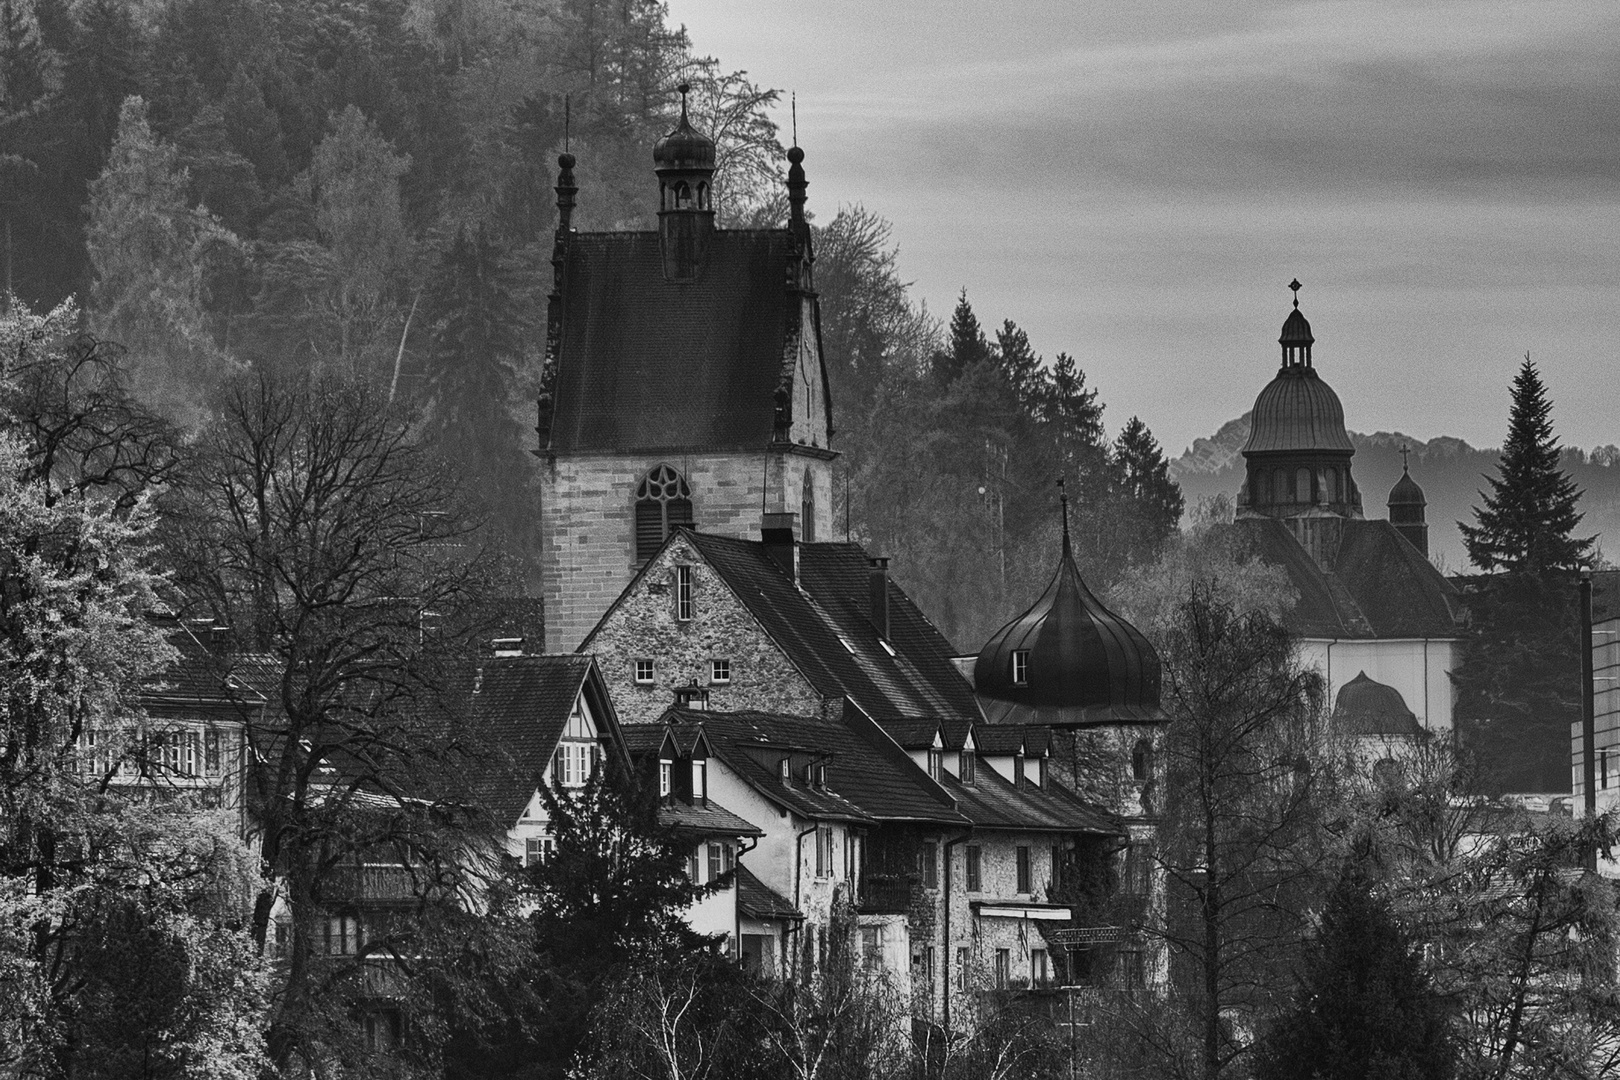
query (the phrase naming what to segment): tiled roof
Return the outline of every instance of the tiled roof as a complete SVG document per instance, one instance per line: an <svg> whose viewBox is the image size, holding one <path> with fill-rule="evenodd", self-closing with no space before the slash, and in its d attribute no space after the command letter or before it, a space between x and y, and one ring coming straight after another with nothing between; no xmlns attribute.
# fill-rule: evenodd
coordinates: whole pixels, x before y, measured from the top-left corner
<svg viewBox="0 0 1620 1080"><path fill-rule="evenodd" d="M590 656L575 654L550 654L486 659L476 692L471 699L473 721L493 752L491 761L480 779L476 793L486 809L502 821L515 821L530 801L566 727L568 717L594 662ZM612 722L598 716L599 725Z"/></svg>
<svg viewBox="0 0 1620 1080"><path fill-rule="evenodd" d="M958 809L978 828L1030 831L1080 832L1103 835L1122 835L1125 831L1118 817L1100 808L1091 806L1055 782L1050 782L1046 788L1018 787L982 760L976 764L974 783L968 784L947 773L941 783L957 802Z"/></svg>
<svg viewBox="0 0 1620 1080"><path fill-rule="evenodd" d="M726 448L762 449L775 436L775 392L782 375L787 336L799 299L787 286L787 270L795 242L787 230L718 230L711 235L708 250L692 282L666 282L657 232L573 233L567 238L562 287L562 322L549 441L552 451L687 451Z"/></svg>
<svg viewBox="0 0 1620 1080"><path fill-rule="evenodd" d="M974 728L975 743L981 755L1013 755L1022 752L1031 757L1041 756L1051 748L1051 728L1039 725L981 725Z"/></svg>
<svg viewBox="0 0 1620 1080"><path fill-rule="evenodd" d="M788 900L763 883L751 872L739 864L736 871L737 879L737 907L742 914L755 919L768 920L782 919L799 921L804 917Z"/></svg>
<svg viewBox="0 0 1620 1080"><path fill-rule="evenodd" d="M717 757L764 796L804 816L861 820L955 823L963 820L944 791L910 760L909 756L874 726L864 732L856 719L840 722L756 712L716 713L671 709L663 719L685 727L701 723ZM784 784L778 766L784 753L797 749L804 760L826 758L828 779L825 789L806 784L801 769Z"/></svg>
<svg viewBox="0 0 1620 1080"><path fill-rule="evenodd" d="M765 836L764 832L744 819L711 800L704 804L691 804L681 800L672 801L659 808L659 821L681 832L709 836Z"/></svg>
<svg viewBox="0 0 1620 1080"><path fill-rule="evenodd" d="M1252 538L1258 555L1284 569L1298 594L1298 603L1283 619L1290 630L1303 637L1365 639L1390 638L1454 638L1460 636L1458 621L1463 607L1457 590L1386 520L1343 520L1341 541L1332 570L1325 570L1315 562L1282 520L1263 517L1240 519L1235 526Z"/></svg>
<svg viewBox="0 0 1620 1080"><path fill-rule="evenodd" d="M848 696L869 716L881 719L929 716L955 721L977 720L980 714L971 688L952 662L953 648L891 578L888 584L889 640L895 655L884 648L870 618L870 565L864 549L853 543L811 543L799 545L800 588L769 555L761 542L697 533L689 534L700 552L815 689L826 697Z"/></svg>
<svg viewBox="0 0 1620 1080"><path fill-rule="evenodd" d="M938 739L941 747L945 747L944 735L940 721L930 718L892 718L877 721L884 731L903 748L908 750L932 748Z"/></svg>
<svg viewBox="0 0 1620 1080"><path fill-rule="evenodd" d="M231 650L228 630L218 630L219 645L215 644L215 631L209 621L184 621L164 616L153 618L164 630L165 640L176 650L177 656L159 675L144 686L142 692L144 698L203 703L259 704L271 697L278 682L273 664L268 657Z"/></svg>

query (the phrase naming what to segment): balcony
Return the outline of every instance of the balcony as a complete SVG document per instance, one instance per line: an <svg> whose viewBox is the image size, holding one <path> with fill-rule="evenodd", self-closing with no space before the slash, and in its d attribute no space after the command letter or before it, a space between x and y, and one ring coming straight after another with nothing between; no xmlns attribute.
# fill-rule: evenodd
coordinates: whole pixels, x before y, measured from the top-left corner
<svg viewBox="0 0 1620 1080"><path fill-rule="evenodd" d="M864 874L861 879L857 905L858 913L873 915L904 915L910 911L913 893L916 882L915 875L905 874Z"/></svg>

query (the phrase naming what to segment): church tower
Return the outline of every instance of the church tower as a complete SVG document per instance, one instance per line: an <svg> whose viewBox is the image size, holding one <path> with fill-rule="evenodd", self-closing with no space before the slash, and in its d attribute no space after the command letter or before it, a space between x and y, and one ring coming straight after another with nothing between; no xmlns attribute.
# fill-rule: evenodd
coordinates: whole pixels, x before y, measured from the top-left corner
<svg viewBox="0 0 1620 1080"><path fill-rule="evenodd" d="M1294 290L1294 305L1283 325L1279 340L1283 359L1277 374L1258 396L1252 411L1250 437L1242 452L1246 462L1246 480L1237 500L1239 517L1262 516L1284 520L1313 556L1331 555L1339 531L1332 522L1362 518L1362 500L1350 470L1354 449L1345 427L1343 409L1338 396L1315 369L1312 354L1314 339L1310 324L1299 309L1298 291L1301 286L1297 279L1289 287Z"/></svg>
<svg viewBox="0 0 1620 1080"><path fill-rule="evenodd" d="M659 226L654 231L582 232L571 227L578 190L570 153L559 157L558 212L535 454L541 459L541 552L546 650L573 650L676 527L757 540L768 518L775 529L790 521L799 541L827 540L833 531L831 406L822 357L802 149L790 149L787 185L791 215L786 229L718 229L713 206L715 143L690 122L683 85L679 121L653 148Z"/></svg>
<svg viewBox="0 0 1620 1080"><path fill-rule="evenodd" d="M1423 490L1411 477L1406 463L1403 459L1403 474L1390 491L1387 502L1390 522L1401 535L1427 559L1428 553L1428 530L1426 522L1426 500ZM1408 451L1403 446L1402 453L1404 458Z"/></svg>

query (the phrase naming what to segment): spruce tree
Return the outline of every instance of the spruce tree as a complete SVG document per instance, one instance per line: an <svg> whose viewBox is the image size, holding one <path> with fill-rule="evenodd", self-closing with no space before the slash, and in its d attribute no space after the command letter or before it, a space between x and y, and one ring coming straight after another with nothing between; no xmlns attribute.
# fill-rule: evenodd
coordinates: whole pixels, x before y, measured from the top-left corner
<svg viewBox="0 0 1620 1080"><path fill-rule="evenodd" d="M1124 501L1123 507L1135 527L1135 539L1150 546L1155 546L1173 534L1179 526L1185 503L1180 487L1168 474L1168 464L1156 439L1141 419L1133 416L1121 431L1114 444L1112 456L1116 477L1116 492Z"/></svg>
<svg viewBox="0 0 1620 1080"><path fill-rule="evenodd" d="M935 375L942 385L949 385L978 363L992 363L995 358L993 350L971 306L964 288L960 294L949 325L949 340L946 348L934 355L932 366Z"/></svg>
<svg viewBox="0 0 1620 1080"><path fill-rule="evenodd" d="M1559 465L1560 450L1551 423L1552 404L1528 353L1513 383L1509 430L1496 478L1489 478L1491 494L1480 493L1485 505L1475 508L1476 525L1459 523L1471 561L1483 570L1527 571L1534 573L1575 570L1591 565L1594 538L1576 539L1572 534L1584 516L1576 509L1581 493Z"/></svg>
<svg viewBox="0 0 1620 1080"><path fill-rule="evenodd" d="M1344 871L1324 910L1320 932L1313 943L1298 1006L1275 1021L1258 1054L1256 1080L1447 1080L1455 1074L1456 1051L1443 1001L1427 977L1409 939L1392 918L1385 903L1374 894L1364 873L1353 863Z"/></svg>

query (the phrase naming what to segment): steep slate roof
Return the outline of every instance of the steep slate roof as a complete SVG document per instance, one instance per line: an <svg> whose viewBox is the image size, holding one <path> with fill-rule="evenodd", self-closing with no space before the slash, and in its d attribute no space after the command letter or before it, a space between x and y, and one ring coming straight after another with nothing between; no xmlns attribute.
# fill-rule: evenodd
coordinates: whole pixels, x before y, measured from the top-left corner
<svg viewBox="0 0 1620 1080"><path fill-rule="evenodd" d="M803 919L803 915L785 898L766 885L744 866L738 864L736 871L737 893L737 905L742 915L763 920L783 919L796 921Z"/></svg>
<svg viewBox="0 0 1620 1080"><path fill-rule="evenodd" d="M760 837L766 835L759 828L710 799L706 804L692 804L677 799L659 807L659 821L683 833L705 836L734 837L745 836Z"/></svg>
<svg viewBox="0 0 1620 1080"><path fill-rule="evenodd" d="M1459 592L1387 521L1345 519L1342 523L1342 539L1331 570L1318 566L1282 520L1253 516L1234 523L1254 541L1256 553L1284 569L1298 594L1298 603L1283 619L1291 631L1306 638L1455 638L1460 636L1459 620L1463 611Z"/></svg>
<svg viewBox="0 0 1620 1080"><path fill-rule="evenodd" d="M941 783L957 802L958 809L978 828L1026 831L1082 832L1103 835L1123 835L1126 831L1118 817L1100 808L1089 805L1054 782L1043 788L1027 786L1020 789L981 759L975 766L974 784L965 784L957 777L944 774Z"/></svg>
<svg viewBox="0 0 1620 1080"><path fill-rule="evenodd" d="M230 646L229 630L221 629L217 645L211 620L182 620L164 615L153 615L151 621L163 629L166 642L176 650L176 657L157 676L142 687L142 698L149 702L163 701L166 713L173 714L173 703L184 702L202 706L211 705L259 706L272 699L278 682L276 669L269 658L258 654L235 651Z"/></svg>
<svg viewBox="0 0 1620 1080"><path fill-rule="evenodd" d="M762 794L804 816L866 821L911 821L952 824L964 821L944 791L877 727L853 718L840 722L750 711L723 713L670 709L663 721L683 726L701 724L717 756ZM795 749L809 757L827 758L829 782L824 790L805 785L801 773L783 784L777 765L784 752Z"/></svg>
<svg viewBox="0 0 1620 1080"><path fill-rule="evenodd" d="M688 532L699 551L817 692L827 697L848 696L869 716L881 719L927 716L952 721L980 719L972 689L952 662L953 648L891 578L888 583L889 641L896 655L884 649L870 618L869 561L861 546L851 543L799 544L799 588L769 554L762 542Z"/></svg>
<svg viewBox="0 0 1620 1080"><path fill-rule="evenodd" d="M497 753L481 775L476 794L484 806L501 821L515 822L529 803L565 729L573 704L594 670L594 657L577 654L550 654L486 659L470 702L472 722ZM589 701L600 731L617 739L617 723L604 693Z"/></svg>
<svg viewBox="0 0 1620 1080"><path fill-rule="evenodd" d="M575 233L567 235L561 290L562 310L550 444L553 452L604 451L622 452L762 449L773 440L776 404L774 395L783 372L784 354L800 297L787 286L787 266L797 257L793 235L786 230L716 230L693 282L666 282L657 232Z"/></svg>

